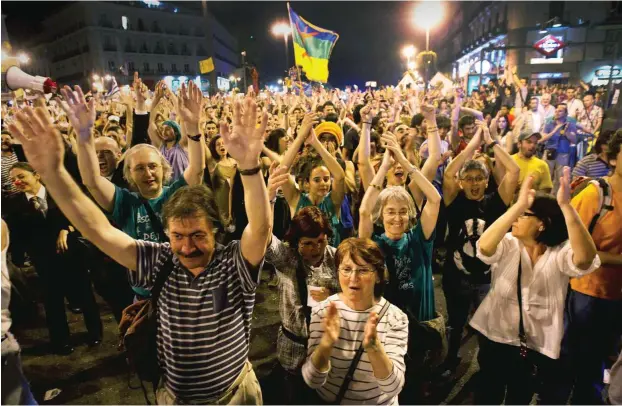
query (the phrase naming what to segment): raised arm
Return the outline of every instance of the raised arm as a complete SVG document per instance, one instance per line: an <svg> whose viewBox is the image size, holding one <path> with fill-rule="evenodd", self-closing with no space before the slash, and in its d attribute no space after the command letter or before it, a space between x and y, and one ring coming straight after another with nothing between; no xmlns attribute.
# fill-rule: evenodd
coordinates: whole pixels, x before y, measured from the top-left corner
<svg viewBox="0 0 622 406"><path fill-rule="evenodd" d="M431 182L420 172L418 168L414 166L406 159L395 138L390 137L383 135L382 138L386 143L386 148L392 152L397 162L401 164L404 169L410 176L417 187L424 195L427 202L423 210L420 220L424 236L427 240L431 237L435 229L441 200L440 194Z"/></svg>
<svg viewBox="0 0 622 406"><path fill-rule="evenodd" d="M564 167L563 171L563 175L560 179L560 186L557 193L557 201L563 213L568 231L570 245L574 254L573 257L573 262L579 269L586 270L591 266L597 253L595 244L588 230L587 230L575 208L570 204L571 200L570 181L571 176L569 167Z"/></svg>
<svg viewBox="0 0 622 406"><path fill-rule="evenodd" d="M236 101L234 105L233 132L225 121L221 121L220 130L223 140L229 153L238 163L243 185L246 212L248 219L248 224L244 230L241 240L241 249L244 259L252 266L259 266L263 260L268 242L271 235L271 211L266 186L262 176L259 159L263 145L263 138L267 122L267 114L264 110L259 128L254 128L257 121L256 103L250 96L245 98L243 107L241 101Z"/></svg>
<svg viewBox="0 0 622 406"><path fill-rule="evenodd" d="M459 92L456 92L454 103L454 106L452 110L451 117L451 130L450 137L451 149L455 151L458 147L460 143L460 140L458 132L459 128L458 127L462 98Z"/></svg>
<svg viewBox="0 0 622 406"><path fill-rule="evenodd" d="M372 214L379 195L383 187L384 180L389 169L393 166L394 162L391 151L386 151L383 157L383 161L378 171L374 176L366 190L359 209L359 238L371 238L373 230L373 223Z"/></svg>
<svg viewBox="0 0 622 406"><path fill-rule="evenodd" d="M372 111L371 105L367 105L360 110L361 118L361 124L360 141L357 149L358 151L358 157L357 159L364 190L367 190L369 183L374 177L374 169L370 159L370 152L371 122L376 112ZM356 152L353 154L353 158Z"/></svg>
<svg viewBox="0 0 622 406"><path fill-rule="evenodd" d="M475 151L481 144L482 127L479 127L474 136L470 141L465 149L452 160L445 170L443 178L443 199L446 206L449 206L457 196L460 189L456 176L466 161L468 157L472 156Z"/></svg>
<svg viewBox="0 0 622 406"><path fill-rule="evenodd" d="M432 105L422 104L421 109L427 123L427 135L429 156L421 170L421 174L430 182L432 182L436 176L437 171L439 164L441 161L441 143L438 128L436 124L436 118L435 109ZM418 186L416 182L412 179L409 185L414 198L417 205L420 206L423 200L423 193Z"/></svg>
<svg viewBox="0 0 622 406"><path fill-rule="evenodd" d="M520 168L516 162L511 157L507 151L499 145L498 141L494 141L486 125L482 121L481 125L484 142L487 148L493 148L496 164L505 168L503 179L498 187L499 194L506 206L510 205L515 194L520 174Z"/></svg>
<svg viewBox="0 0 622 406"><path fill-rule="evenodd" d="M78 135L77 146L77 155L79 172L83 183L88 189L95 200L102 208L108 212L112 212L114 205L115 185L106 178L100 175L99 164L94 144L94 138L92 133L95 117L94 99L93 98L87 104L80 86L75 86L73 92L67 85L61 91L65 100L61 104Z"/></svg>
<svg viewBox="0 0 622 406"><path fill-rule="evenodd" d="M201 91L198 86L191 81L187 89L183 83L181 94L178 100L178 105L177 109L182 119L184 130L188 137L193 137L188 143L188 153L189 163L184 172L184 177L188 185L196 185L201 184L205 167L205 158L202 136L199 125L202 97Z"/></svg>
<svg viewBox="0 0 622 406"><path fill-rule="evenodd" d="M63 166L64 148L60 133L54 128L46 109L38 108L34 111L27 107L16 115L19 126L14 123L10 125L11 132L22 144L28 160L36 171L40 174L45 186L69 221L81 232L83 236L120 264L131 270L136 270L137 263L136 242L126 234L112 226L101 211L81 190ZM83 94L79 92L80 105L87 106ZM71 104L76 96L72 96L67 102Z"/></svg>

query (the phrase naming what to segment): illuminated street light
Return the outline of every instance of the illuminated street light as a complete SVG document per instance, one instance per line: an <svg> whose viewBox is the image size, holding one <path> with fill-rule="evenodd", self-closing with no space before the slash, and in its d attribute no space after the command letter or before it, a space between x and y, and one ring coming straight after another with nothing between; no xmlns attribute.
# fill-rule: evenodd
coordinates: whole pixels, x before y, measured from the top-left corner
<svg viewBox="0 0 622 406"><path fill-rule="evenodd" d="M235 81L235 78L232 74L229 78L230 81Z"/></svg>
<svg viewBox="0 0 622 406"><path fill-rule="evenodd" d="M411 45L407 45L409 46L405 46L402 50L402 53L408 60L415 55L416 51L415 47Z"/></svg>
<svg viewBox="0 0 622 406"><path fill-rule="evenodd" d="M280 85L283 84L283 80L282 79L278 79L277 83Z"/></svg>
<svg viewBox="0 0 622 406"><path fill-rule="evenodd" d="M283 35L285 46L285 62L286 66L285 68L286 72L289 68L288 57L288 37L292 32L290 25L284 22L277 22L272 27L272 34L278 37Z"/></svg>
<svg viewBox="0 0 622 406"><path fill-rule="evenodd" d="M17 58L21 64L26 64L30 62L30 57L26 54L22 52L23 53L18 54Z"/></svg>
<svg viewBox="0 0 622 406"><path fill-rule="evenodd" d="M440 23L444 15L444 8L441 2L433 1L423 1L418 4L414 10L414 21L417 26L426 29L426 51L429 50L429 33L430 29Z"/></svg>

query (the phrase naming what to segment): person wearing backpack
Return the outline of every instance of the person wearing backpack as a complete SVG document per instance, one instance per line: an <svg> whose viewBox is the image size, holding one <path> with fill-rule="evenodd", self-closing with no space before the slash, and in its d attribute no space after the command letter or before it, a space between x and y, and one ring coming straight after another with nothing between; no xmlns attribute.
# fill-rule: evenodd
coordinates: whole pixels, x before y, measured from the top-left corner
<svg viewBox="0 0 622 406"><path fill-rule="evenodd" d="M157 404L262 404L261 390L252 366L248 359L254 303L267 244L271 234L271 214L266 187L259 164L268 114L263 113L260 125L256 128L256 103L248 96L244 102L235 101L232 131L226 122L221 122L221 134L232 157L238 161L245 193L248 224L241 239L223 246L215 242L214 226L217 216L209 191L202 185L181 187L164 205L162 221L171 243L138 240L113 227L99 208L81 190L62 165L63 147L61 135L52 124L45 108L24 108L10 128L23 145L26 155L45 183L46 187L70 222L92 243L128 269L132 284L149 289L159 285L155 334L158 364L162 372L156 395ZM66 92L67 102L86 123L78 132L90 131L87 118L93 105L87 104L79 88L74 92ZM196 124L189 133L201 143L201 135ZM191 91L192 104L201 102L201 93ZM184 105L189 102L187 93L182 95Z"/></svg>
<svg viewBox="0 0 622 406"><path fill-rule="evenodd" d="M519 166L499 143L492 140L488 128L481 124L477 132L464 151L455 158L446 169L443 181L443 197L446 207L449 231L448 236L448 249L442 283L447 305L449 332L449 348L447 357L444 363L439 369L440 373L452 373L461 360L458 356L462 335L471 307L476 310L490 289L490 267L476 257L476 242L485 230L506 211L512 200L518 183L520 172ZM486 193L490 175L486 166L481 161L469 159L480 146L483 139L487 151L492 149L497 164L505 168L505 174L496 190Z"/></svg>
<svg viewBox="0 0 622 406"><path fill-rule="evenodd" d="M561 352L570 358L573 382L569 382L568 393L574 383L572 404L602 404L603 374L604 361L611 355L615 353L616 344L622 333L622 230L620 226L622 220L622 130L618 130L607 145L609 163L614 168L611 176L602 178L598 181L593 180L571 201L584 225L588 227L597 249L602 265L594 272L583 277L571 279L565 315L565 334Z"/></svg>

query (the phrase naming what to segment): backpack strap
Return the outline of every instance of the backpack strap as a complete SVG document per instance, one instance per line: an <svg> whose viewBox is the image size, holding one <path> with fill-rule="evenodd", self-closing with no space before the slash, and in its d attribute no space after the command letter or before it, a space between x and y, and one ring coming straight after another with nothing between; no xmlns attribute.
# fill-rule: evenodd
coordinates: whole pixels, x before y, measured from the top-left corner
<svg viewBox="0 0 622 406"><path fill-rule="evenodd" d="M302 257L298 257L298 263L296 269L296 277L298 288L298 293L300 297L300 301L302 306L302 310L305 317L306 326L308 331L310 323L311 309L308 305L308 291L306 281L306 274L303 262Z"/></svg>
<svg viewBox="0 0 622 406"><path fill-rule="evenodd" d="M158 235L161 242L168 242L169 240L164 231L163 225L160 219L146 199L141 197L141 201L149 217L151 224L152 228Z"/></svg>
<svg viewBox="0 0 622 406"><path fill-rule="evenodd" d="M588 231L592 234L597 223L599 219L605 215L607 211L612 211L613 207L612 203L613 197L608 182L603 178L598 178L589 182L593 184L598 187L599 193L599 205L600 209L592 219L588 228Z"/></svg>

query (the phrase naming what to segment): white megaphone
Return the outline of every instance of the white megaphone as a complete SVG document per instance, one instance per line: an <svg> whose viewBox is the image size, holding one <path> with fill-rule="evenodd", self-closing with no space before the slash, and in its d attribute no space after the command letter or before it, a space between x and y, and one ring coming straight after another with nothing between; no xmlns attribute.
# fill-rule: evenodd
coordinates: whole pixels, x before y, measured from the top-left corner
<svg viewBox="0 0 622 406"><path fill-rule="evenodd" d="M56 93L58 87L56 83L49 78L45 77L29 75L16 66L10 66L6 72L6 82L7 86L10 90L25 89L29 89L40 92L45 94L50 93Z"/></svg>

